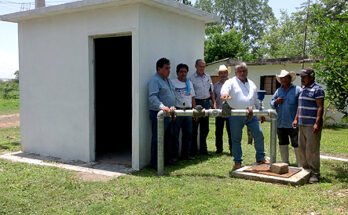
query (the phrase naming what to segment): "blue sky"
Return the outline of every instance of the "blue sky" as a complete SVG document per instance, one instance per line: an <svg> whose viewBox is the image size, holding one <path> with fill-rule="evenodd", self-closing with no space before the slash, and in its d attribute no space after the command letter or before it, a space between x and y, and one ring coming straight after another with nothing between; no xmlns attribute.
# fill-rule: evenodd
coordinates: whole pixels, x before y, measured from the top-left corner
<svg viewBox="0 0 348 215"><path fill-rule="evenodd" d="M18 63L18 37L17 24L0 21L0 78L12 78L14 77L13 73L19 68ZM34 0L0 0L0 15L1 15L18 11L22 9L26 9L33 8L34 4L33 5ZM282 9L285 10L289 13L296 11L296 8L300 6L302 2L306 2L306 0L269 0L269 5L271 6L276 17L279 18L280 13L278 12ZM49 5L58 4L73 1L71 0L46 0L46 4ZM192 0L193 4L196 0Z"/></svg>

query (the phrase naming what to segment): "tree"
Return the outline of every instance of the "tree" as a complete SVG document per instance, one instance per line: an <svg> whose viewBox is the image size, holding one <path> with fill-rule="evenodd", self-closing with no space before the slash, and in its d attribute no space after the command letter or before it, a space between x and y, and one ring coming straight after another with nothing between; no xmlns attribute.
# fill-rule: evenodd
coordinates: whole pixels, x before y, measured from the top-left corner
<svg viewBox="0 0 348 215"><path fill-rule="evenodd" d="M310 27L313 33L315 32L314 46L313 53L319 60L314 66L317 71L317 76L320 82L326 85L327 100L325 100L335 105L338 110L348 116L348 35L348 20L347 1L343 0L322 0L312 6L310 17Z"/></svg>
<svg viewBox="0 0 348 215"><path fill-rule="evenodd" d="M258 50L258 56L262 58L276 58L293 57L297 57L302 56L303 48L304 37L305 27L305 11L301 11L293 13L289 16L285 11L281 11L281 16L278 21L276 18L272 19L267 23L265 33L257 43L261 46ZM307 42L305 55L308 56L310 53L310 47L312 42ZM308 35L307 40L312 41L312 37Z"/></svg>
<svg viewBox="0 0 348 215"><path fill-rule="evenodd" d="M273 14L272 9L268 4L268 0L250 0L246 1L230 0L198 0L194 6L208 12L216 14L222 18L222 23L225 27L225 30L228 31L233 28L238 32L242 33L242 39L246 42L250 43L253 48L257 48L257 44L256 41L261 38L265 26L268 20L274 18L274 14Z"/></svg>
<svg viewBox="0 0 348 215"><path fill-rule="evenodd" d="M250 59L250 54L248 54L248 46L242 39L242 33L237 33L235 29L231 29L229 32L225 32L221 33L218 29L215 33L209 35L205 42L205 60L207 63L225 58L231 58L242 57L244 61Z"/></svg>
<svg viewBox="0 0 348 215"><path fill-rule="evenodd" d="M183 4L192 6L192 5L191 1L187 0L175 0Z"/></svg>

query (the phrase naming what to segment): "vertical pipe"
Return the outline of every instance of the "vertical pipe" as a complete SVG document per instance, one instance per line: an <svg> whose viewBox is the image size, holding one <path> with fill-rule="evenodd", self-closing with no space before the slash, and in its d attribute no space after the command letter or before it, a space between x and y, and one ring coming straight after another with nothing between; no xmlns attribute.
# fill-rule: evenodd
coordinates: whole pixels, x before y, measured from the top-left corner
<svg viewBox="0 0 348 215"><path fill-rule="evenodd" d="M270 141L270 163L276 163L276 141L277 135L276 137L277 131L277 118L271 118L271 124Z"/></svg>
<svg viewBox="0 0 348 215"><path fill-rule="evenodd" d="M35 8L44 7L45 7L45 0L35 0Z"/></svg>
<svg viewBox="0 0 348 215"><path fill-rule="evenodd" d="M158 130L157 137L157 172L158 176L159 176L163 175L164 171L164 120L163 111L161 111L158 113L157 120L157 126Z"/></svg>

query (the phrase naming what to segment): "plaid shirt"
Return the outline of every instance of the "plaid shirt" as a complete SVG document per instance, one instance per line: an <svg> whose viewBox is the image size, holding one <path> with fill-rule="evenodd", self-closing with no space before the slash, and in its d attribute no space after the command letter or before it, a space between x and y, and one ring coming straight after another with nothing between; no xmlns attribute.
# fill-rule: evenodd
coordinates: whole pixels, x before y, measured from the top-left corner
<svg viewBox="0 0 348 215"><path fill-rule="evenodd" d="M318 107L316 103L316 99L322 99L326 96L325 95L324 91L321 86L315 82L308 87L303 87L301 90L299 97L298 110L299 124L302 125L314 125L316 121Z"/></svg>

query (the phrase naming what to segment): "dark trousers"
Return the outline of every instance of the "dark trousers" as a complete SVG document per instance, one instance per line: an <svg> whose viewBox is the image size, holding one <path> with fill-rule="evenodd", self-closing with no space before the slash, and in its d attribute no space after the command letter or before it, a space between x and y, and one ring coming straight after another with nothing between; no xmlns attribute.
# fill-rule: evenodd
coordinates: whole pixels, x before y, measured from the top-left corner
<svg viewBox="0 0 348 215"><path fill-rule="evenodd" d="M215 132L216 142L215 140L216 150L218 152L222 152L223 150L223 133L225 123L226 125L226 131L227 129L229 148L230 152L232 151L232 147L231 149L232 143L231 138L230 127L229 118L217 117L216 116L215 125Z"/></svg>
<svg viewBox="0 0 348 215"><path fill-rule="evenodd" d="M188 158L190 154L192 139L192 126L193 126L192 122L193 120L191 116L180 116L176 118L175 125L174 134L175 132L175 149L174 154L175 152L175 157L178 157L179 144L179 140L180 128L182 132L182 144L181 157L184 158Z"/></svg>
<svg viewBox="0 0 348 215"><path fill-rule="evenodd" d="M209 117L202 117L204 118L199 118L198 120L193 122L192 141L191 151L191 155L194 156L198 153L197 145L198 128L200 125L200 153L205 154L207 153L207 144L206 140L209 132ZM197 100L196 98L196 105L200 105L204 108L206 109L210 109L210 101L208 100Z"/></svg>
<svg viewBox="0 0 348 215"><path fill-rule="evenodd" d="M166 164L167 162L173 158L173 124L170 118L166 117L164 120L164 160ZM158 142L157 123L157 117L158 111L150 111L150 118L152 125L152 129L151 150L151 166L153 167L157 167L157 146Z"/></svg>
<svg viewBox="0 0 348 215"><path fill-rule="evenodd" d="M277 131L277 133L279 141L279 145L289 145L289 139L290 137L292 147L297 148L298 146L298 127L297 129L289 128L278 128Z"/></svg>

